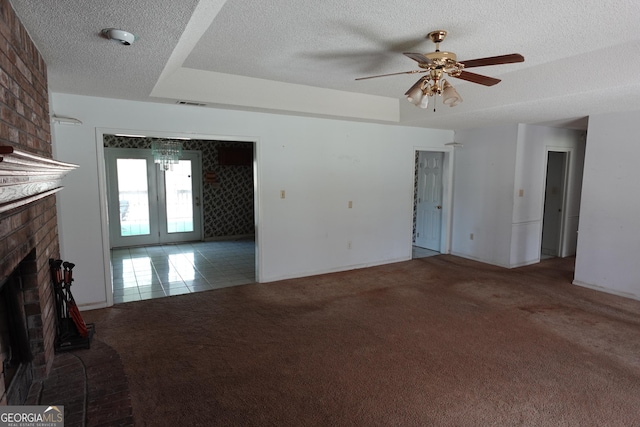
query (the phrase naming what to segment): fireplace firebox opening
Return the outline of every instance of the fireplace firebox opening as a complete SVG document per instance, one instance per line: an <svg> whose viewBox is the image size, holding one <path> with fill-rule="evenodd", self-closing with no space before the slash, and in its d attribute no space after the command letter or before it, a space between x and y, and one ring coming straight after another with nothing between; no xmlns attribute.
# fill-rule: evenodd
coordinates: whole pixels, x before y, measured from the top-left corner
<svg viewBox="0 0 640 427"><path fill-rule="evenodd" d="M26 315L23 287L23 277L22 273L24 265L35 259L35 249L18 266L0 286L0 358L2 362L2 371L7 404L12 405L18 405L23 404L27 397L33 379L32 364L32 355Z"/></svg>

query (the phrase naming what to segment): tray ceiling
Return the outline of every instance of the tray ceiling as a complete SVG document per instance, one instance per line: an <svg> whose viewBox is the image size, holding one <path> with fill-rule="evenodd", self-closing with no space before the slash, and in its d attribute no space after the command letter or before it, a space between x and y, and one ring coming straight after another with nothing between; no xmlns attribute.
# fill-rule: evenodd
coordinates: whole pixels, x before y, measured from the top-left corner
<svg viewBox="0 0 640 427"><path fill-rule="evenodd" d="M330 104L346 97L397 109L397 115L380 116L376 121L450 129L475 127L500 123L545 123L583 128L586 115L635 109L640 107L640 82L636 71L640 66L640 39L637 35L637 24L640 20L640 4L636 0L507 2L458 0L431 7L414 0L383 1L239 0L152 0L66 1L10 0L14 8L47 62L50 91L55 92L156 102L195 101L211 106L329 116L313 104ZM518 52L526 57L524 63L477 68L475 72L502 79L500 85L486 87L456 79L450 80L465 101L454 109L439 104L436 111L419 109L404 100L403 93L419 78L414 75L402 75L355 82L356 77L417 69L414 62L401 54L405 51L430 52L435 46L424 36L437 28L450 32L440 49L455 52L460 60ZM99 36L101 29L111 27L126 29L139 37L132 46L123 46ZM343 114L335 107L336 116L367 120L366 114ZM236 96L222 96L230 84Z"/></svg>

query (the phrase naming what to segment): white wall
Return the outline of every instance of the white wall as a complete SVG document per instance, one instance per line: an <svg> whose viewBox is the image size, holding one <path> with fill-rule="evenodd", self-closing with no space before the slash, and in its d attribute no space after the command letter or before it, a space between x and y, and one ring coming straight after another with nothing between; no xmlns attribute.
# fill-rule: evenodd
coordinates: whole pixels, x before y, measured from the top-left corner
<svg viewBox="0 0 640 427"><path fill-rule="evenodd" d="M572 130L521 124L460 131L455 131L455 141L465 145L456 151L454 178L455 185L452 253L461 256L509 268L535 263L540 261L541 237L547 155L549 149L570 152L569 178L567 190L570 195L567 203L566 216L565 248L571 252L575 247L577 222L579 214L581 177L584 154L584 133ZM475 238L469 238L472 232Z"/></svg>
<svg viewBox="0 0 640 427"><path fill-rule="evenodd" d="M640 268L638 264L640 249L640 199L638 185L640 178L640 111L598 115L590 117L588 130L581 209L574 283L625 296L640 299Z"/></svg>
<svg viewBox="0 0 640 427"><path fill-rule="evenodd" d="M58 196L60 241L63 258L77 264L74 296L82 308L101 308L109 303L104 266L108 256L103 191L99 186L103 175L101 133L106 131L151 134L190 134L195 137L257 141L257 193L259 280L263 282L406 260L411 258L414 149L451 151L444 144L453 140L453 132L449 131L290 116L117 100L53 93L51 97L51 112L59 116L75 117L84 123L79 126L53 125L55 158L79 164L80 168L63 179L65 188ZM280 190L286 190L286 199L280 199ZM351 199L354 208L347 209ZM346 247L350 240L352 249Z"/></svg>
<svg viewBox="0 0 640 427"><path fill-rule="evenodd" d="M454 203L452 253L464 257L502 266L510 266L511 229L513 204L513 195L518 129L517 125L507 125L482 129L455 131L455 141L464 145L456 149L454 167ZM469 237L473 232L473 240Z"/></svg>
<svg viewBox="0 0 640 427"><path fill-rule="evenodd" d="M518 136L516 162L516 173L513 192L514 204L512 223L512 242L510 266L514 267L539 262L542 232L548 151L559 151L568 153L569 163L566 173L568 178L566 190L567 198L564 213L565 228L562 236L563 242L563 256L574 255L577 238L577 227L580 210L580 202L585 146L584 132L575 130L520 124L518 130Z"/></svg>

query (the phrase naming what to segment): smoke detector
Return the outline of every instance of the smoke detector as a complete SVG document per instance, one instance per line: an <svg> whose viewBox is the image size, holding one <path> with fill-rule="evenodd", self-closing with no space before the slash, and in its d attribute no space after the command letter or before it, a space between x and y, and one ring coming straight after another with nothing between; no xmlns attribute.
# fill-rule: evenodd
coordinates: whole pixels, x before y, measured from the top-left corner
<svg viewBox="0 0 640 427"><path fill-rule="evenodd" d="M102 29L101 33L105 38L117 41L123 45L128 46L132 44L136 39L135 35L127 31L113 28Z"/></svg>

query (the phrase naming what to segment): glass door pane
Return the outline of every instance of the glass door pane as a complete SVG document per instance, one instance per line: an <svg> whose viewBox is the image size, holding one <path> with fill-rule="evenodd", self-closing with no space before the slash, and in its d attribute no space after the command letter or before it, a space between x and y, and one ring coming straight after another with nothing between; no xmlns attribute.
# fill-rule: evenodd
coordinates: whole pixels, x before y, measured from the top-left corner
<svg viewBox="0 0 640 427"><path fill-rule="evenodd" d="M181 233L194 231L193 210L192 165L190 160L180 160L178 164L174 164L172 170L168 170L164 172L165 186L165 204L167 223L167 233Z"/></svg>
<svg viewBox="0 0 640 427"><path fill-rule="evenodd" d="M150 234L149 201L149 191L147 177L147 159L119 158L116 160L120 227L120 236L131 236L146 235Z"/></svg>
<svg viewBox="0 0 640 427"><path fill-rule="evenodd" d="M156 176L150 150L143 150L128 148L104 148L107 177L108 211L109 235L111 247L119 247L155 244L159 242Z"/></svg>
<svg viewBox="0 0 640 427"><path fill-rule="evenodd" d="M158 171L158 175L159 231L159 235L161 243L173 243L185 241L196 241L202 239L201 208L201 196L200 183L202 182L201 159L200 151L183 150L181 158L177 164L172 164L173 168L166 171Z"/></svg>

